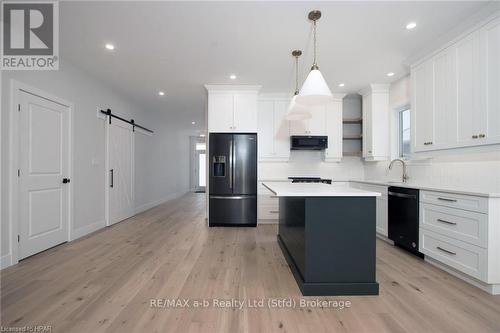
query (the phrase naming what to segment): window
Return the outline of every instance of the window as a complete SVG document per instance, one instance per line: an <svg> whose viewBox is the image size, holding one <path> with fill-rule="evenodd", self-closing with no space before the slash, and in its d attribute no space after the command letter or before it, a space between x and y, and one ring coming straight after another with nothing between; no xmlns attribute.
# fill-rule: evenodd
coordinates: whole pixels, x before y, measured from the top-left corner
<svg viewBox="0 0 500 333"><path fill-rule="evenodd" d="M399 124L398 132L399 146L399 151L398 156L404 158L410 158L410 109L406 108L398 112Z"/></svg>

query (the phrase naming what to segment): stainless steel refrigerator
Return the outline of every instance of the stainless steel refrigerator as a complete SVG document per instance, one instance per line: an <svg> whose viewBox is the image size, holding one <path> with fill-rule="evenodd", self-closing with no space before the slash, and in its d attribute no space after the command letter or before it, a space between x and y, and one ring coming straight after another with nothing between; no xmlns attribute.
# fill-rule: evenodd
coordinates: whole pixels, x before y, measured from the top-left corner
<svg viewBox="0 0 500 333"><path fill-rule="evenodd" d="M211 133L209 137L209 221L209 226L256 226L257 222L257 134Z"/></svg>

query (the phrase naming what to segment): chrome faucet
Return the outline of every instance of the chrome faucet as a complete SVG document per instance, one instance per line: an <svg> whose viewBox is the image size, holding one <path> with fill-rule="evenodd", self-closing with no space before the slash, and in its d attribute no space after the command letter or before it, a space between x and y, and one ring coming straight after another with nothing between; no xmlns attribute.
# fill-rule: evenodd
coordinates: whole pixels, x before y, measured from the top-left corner
<svg viewBox="0 0 500 333"><path fill-rule="evenodd" d="M391 170L394 163L397 162L401 162L403 170L402 178L402 182L405 183L409 178L407 173L407 169L406 164L402 159L395 159L391 161L388 168Z"/></svg>

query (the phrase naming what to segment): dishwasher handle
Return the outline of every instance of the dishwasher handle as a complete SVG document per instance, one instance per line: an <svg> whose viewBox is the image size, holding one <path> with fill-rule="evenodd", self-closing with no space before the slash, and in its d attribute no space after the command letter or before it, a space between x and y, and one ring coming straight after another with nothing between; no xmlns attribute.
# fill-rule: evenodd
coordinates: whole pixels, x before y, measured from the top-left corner
<svg viewBox="0 0 500 333"><path fill-rule="evenodd" d="M389 196L393 196L398 197L412 199L417 199L417 197L416 195L400 193L389 191L388 194Z"/></svg>

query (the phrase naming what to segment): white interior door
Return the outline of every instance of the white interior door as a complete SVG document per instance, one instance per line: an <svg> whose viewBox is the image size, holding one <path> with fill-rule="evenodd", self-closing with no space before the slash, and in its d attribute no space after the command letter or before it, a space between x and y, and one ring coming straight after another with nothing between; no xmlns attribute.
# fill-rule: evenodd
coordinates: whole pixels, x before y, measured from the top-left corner
<svg viewBox="0 0 500 333"><path fill-rule="evenodd" d="M50 100L36 96L26 92L19 91L19 198L19 260L64 242L68 241L69 205L70 183L65 181L69 179L70 139L69 135L70 123L70 108Z"/></svg>
<svg viewBox="0 0 500 333"><path fill-rule="evenodd" d="M130 217L134 215L135 208L134 193L134 134L130 124L117 120L113 119L111 124L108 125L108 165L109 175L108 180L109 192L109 212L108 225L114 224Z"/></svg>

